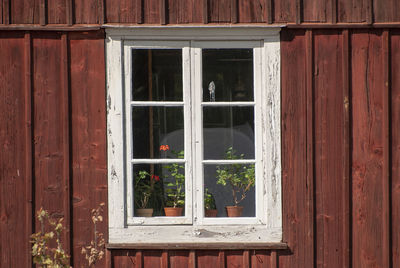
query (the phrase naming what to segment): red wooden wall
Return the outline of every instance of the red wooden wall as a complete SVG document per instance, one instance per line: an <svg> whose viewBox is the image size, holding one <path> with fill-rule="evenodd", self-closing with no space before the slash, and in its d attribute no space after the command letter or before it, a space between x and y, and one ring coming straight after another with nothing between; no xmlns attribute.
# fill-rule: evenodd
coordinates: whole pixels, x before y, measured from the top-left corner
<svg viewBox="0 0 400 268"><path fill-rule="evenodd" d="M0 0L0 25L17 24L63 24L67 25L80 24L128 23L168 24L187 23L256 23L326 23L330 24L343 23L364 23L368 24L375 23L400 22L400 3L396 0L50 0Z"/></svg>
<svg viewBox="0 0 400 268"><path fill-rule="evenodd" d="M97 267L321 267L400 267L400 184L400 66L400 29L353 29L295 30L283 29L281 34L282 96L283 231L289 250L111 250ZM107 201L105 79L104 36L103 31L81 32L44 32L0 31L0 263L0 267L30 267L29 234L39 229L33 213L41 207L49 210L53 217L64 217L66 228L63 243L70 253L74 267L81 267L85 261L79 250L92 239L90 210ZM100 230L107 234L107 220L100 225Z"/></svg>

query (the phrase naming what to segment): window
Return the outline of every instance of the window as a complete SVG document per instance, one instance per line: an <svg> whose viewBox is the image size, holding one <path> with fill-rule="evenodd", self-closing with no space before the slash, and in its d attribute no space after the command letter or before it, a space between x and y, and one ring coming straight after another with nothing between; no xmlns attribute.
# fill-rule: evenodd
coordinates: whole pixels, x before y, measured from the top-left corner
<svg viewBox="0 0 400 268"><path fill-rule="evenodd" d="M109 193L109 243L116 243L222 243L268 243L281 241L280 94L280 58L279 29L262 27L169 27L151 27L107 28L107 106ZM224 206L242 205L243 210L238 217L228 217ZM164 207L181 207L181 214L169 216ZM152 208L146 217L140 208ZM217 205L217 213L207 210Z"/></svg>

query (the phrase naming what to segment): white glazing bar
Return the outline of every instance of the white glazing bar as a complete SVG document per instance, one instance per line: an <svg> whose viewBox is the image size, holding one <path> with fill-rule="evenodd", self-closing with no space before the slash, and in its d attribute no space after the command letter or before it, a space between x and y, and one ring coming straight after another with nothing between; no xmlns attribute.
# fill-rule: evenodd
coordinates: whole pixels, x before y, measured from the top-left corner
<svg viewBox="0 0 400 268"><path fill-rule="evenodd" d="M192 190L193 186L192 157L192 150L191 146L192 142L191 119L191 76L190 72L191 68L191 63L189 43L182 50L183 91L184 109L184 157L186 161L185 164L185 219L186 217L185 223L192 223L193 217L193 200L192 198L193 194Z"/></svg>
<svg viewBox="0 0 400 268"><path fill-rule="evenodd" d="M254 106L255 104L255 102L203 102L200 104L204 107L207 106L218 106L216 107L225 106L233 106L237 107L250 106Z"/></svg>
<svg viewBox="0 0 400 268"><path fill-rule="evenodd" d="M193 48L192 50L194 55L192 57L194 63L192 64L193 68L192 74L194 78L194 82L191 84L194 90L193 103L193 125L194 133L193 133L195 144L195 170L194 175L197 179L196 178L194 197L195 208L194 213L194 225L201 225L204 214L203 208L204 206L203 194L204 190L203 173L203 166L202 162L203 158L203 116L201 104L202 97L202 50L199 48Z"/></svg>
<svg viewBox="0 0 400 268"><path fill-rule="evenodd" d="M184 159L131 159L131 163L134 164L162 164L179 163L184 163L187 161Z"/></svg>
<svg viewBox="0 0 400 268"><path fill-rule="evenodd" d="M175 107L184 106L184 102L174 102L156 101L131 101L130 104L135 107L145 107L149 106L164 107Z"/></svg>
<svg viewBox="0 0 400 268"><path fill-rule="evenodd" d="M126 154L126 183L127 187L126 192L126 203L127 217L133 216L134 211L134 203L133 180L132 167L130 163L129 164L129 159L132 159L133 145L132 136L132 108L130 104L132 91L132 63L130 59L132 59L132 48L124 44L124 70L125 85L124 89L125 107L125 136L126 148L125 146Z"/></svg>
<svg viewBox="0 0 400 268"><path fill-rule="evenodd" d="M241 159L233 160L224 159L220 160L203 160L202 163L205 164L253 164L257 162L256 160L252 159L246 160L248 159Z"/></svg>

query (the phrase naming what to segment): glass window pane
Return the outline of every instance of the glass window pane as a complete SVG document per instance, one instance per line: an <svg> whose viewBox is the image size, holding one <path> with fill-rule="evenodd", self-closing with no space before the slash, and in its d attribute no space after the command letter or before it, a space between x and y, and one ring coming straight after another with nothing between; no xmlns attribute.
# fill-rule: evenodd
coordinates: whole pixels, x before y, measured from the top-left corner
<svg viewBox="0 0 400 268"><path fill-rule="evenodd" d="M203 78L203 102L216 101L253 101L253 49L203 49L202 52Z"/></svg>
<svg viewBox="0 0 400 268"><path fill-rule="evenodd" d="M182 214L177 216L184 216L185 196L185 169L183 163L173 163L169 164L137 164L133 165L133 175L134 209L134 216L142 216L140 209L153 209L152 213L146 216L166 216L165 207L176 207Z"/></svg>
<svg viewBox="0 0 400 268"><path fill-rule="evenodd" d="M204 165L204 191L205 217L215 217L209 209L216 209L217 213L216 217L227 217L227 213L226 206L234 206L243 207L241 217L255 217L255 179L254 164L232 164L228 165Z"/></svg>
<svg viewBox="0 0 400 268"><path fill-rule="evenodd" d="M184 149L184 130L183 107L132 107L132 135L133 158L176 158L176 154L180 151Z"/></svg>
<svg viewBox="0 0 400 268"><path fill-rule="evenodd" d="M132 95L134 101L182 101L182 49L133 49L132 54Z"/></svg>
<svg viewBox="0 0 400 268"><path fill-rule="evenodd" d="M238 159L254 159L255 155L254 136L254 107L203 107L203 129L204 151L204 159L227 159L227 149L232 148L236 152Z"/></svg>

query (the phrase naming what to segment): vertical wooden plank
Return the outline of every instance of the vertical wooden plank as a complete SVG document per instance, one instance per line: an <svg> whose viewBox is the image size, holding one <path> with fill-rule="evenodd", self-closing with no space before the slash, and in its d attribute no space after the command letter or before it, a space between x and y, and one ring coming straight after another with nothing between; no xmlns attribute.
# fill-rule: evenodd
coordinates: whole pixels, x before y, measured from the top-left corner
<svg viewBox="0 0 400 268"><path fill-rule="evenodd" d="M395 63L400 62L400 30L391 31L390 45L391 77L390 83L391 87L391 134L391 183L391 224L392 230L391 237L392 247L391 251L392 259L391 261L392 267L400 267L400 232L397 231L400 224L400 65Z"/></svg>
<svg viewBox="0 0 400 268"><path fill-rule="evenodd" d="M231 0L231 23L235 24L236 23L238 22L238 0Z"/></svg>
<svg viewBox="0 0 400 268"><path fill-rule="evenodd" d="M313 236L313 227L309 221L311 217L310 212L310 203L308 199L311 190L308 185L307 170L307 110L306 79L307 75L306 58L307 43L305 32L301 30L294 31L290 30L283 30L281 36L282 96L281 95L282 103L281 107L282 111L282 193L283 241L287 242L291 252L283 254L279 254L279 266L288 268L295 267L314 267Z"/></svg>
<svg viewBox="0 0 400 268"><path fill-rule="evenodd" d="M279 266L279 261L278 257L277 252L276 250L272 250L271 253L271 268L278 268Z"/></svg>
<svg viewBox="0 0 400 268"><path fill-rule="evenodd" d="M224 268L226 267L226 263L225 252L224 250L220 250L218 256L218 258L219 268Z"/></svg>
<svg viewBox="0 0 400 268"><path fill-rule="evenodd" d="M251 268L262 268L266 267L270 268L277 268L277 255L275 254L275 260L274 264L272 259L273 259L271 251L261 250L252 250L251 253Z"/></svg>
<svg viewBox="0 0 400 268"><path fill-rule="evenodd" d="M251 263L250 261L250 257L249 250L244 250L243 253L243 263L242 267L245 268L250 268Z"/></svg>
<svg viewBox="0 0 400 268"><path fill-rule="evenodd" d="M169 268L169 255L168 250L164 250L162 251L161 260L161 264L160 268Z"/></svg>
<svg viewBox="0 0 400 268"><path fill-rule="evenodd" d="M95 24L99 23L99 16L100 18L99 9L99 1L103 1L101 0L74 0L74 5L75 23L78 24Z"/></svg>
<svg viewBox="0 0 400 268"><path fill-rule="evenodd" d="M4 24L3 19L3 0L0 0L0 24Z"/></svg>
<svg viewBox="0 0 400 268"><path fill-rule="evenodd" d="M221 251L213 250L215 251L207 250L199 250L195 252L195 259L194 263L196 264L196 268L209 268L213 266L222 268L223 267L225 268L225 266L221 266L221 260L220 255L221 257Z"/></svg>
<svg viewBox="0 0 400 268"><path fill-rule="evenodd" d="M21 0L12 0L12 4L10 0L3 0L3 5L8 2L6 11L10 13L6 16L8 16L8 22L14 24L40 24L40 7L41 1ZM3 12L5 11L3 8Z"/></svg>
<svg viewBox="0 0 400 268"><path fill-rule="evenodd" d="M104 2L107 0L98 0L98 24L104 24L105 22L105 7L106 3Z"/></svg>
<svg viewBox="0 0 400 268"><path fill-rule="evenodd" d="M144 23L155 24L159 24L160 22L160 15L161 17L160 10L160 0L146 0L142 3L144 3L143 7L144 13Z"/></svg>
<svg viewBox="0 0 400 268"><path fill-rule="evenodd" d="M296 24L300 24L302 21L303 10L304 10L302 6L302 0L296 0L296 7L295 20Z"/></svg>
<svg viewBox="0 0 400 268"><path fill-rule="evenodd" d="M349 66L350 57L350 53L349 30L342 30L342 52L342 56L343 96L343 147L342 151L343 167L342 195L343 213L343 236L342 240L343 256L343 268L347 268L350 267L351 229L350 225L351 223L351 206L350 185L351 187L350 178L350 137L351 139L350 130L350 80L349 76L350 72Z"/></svg>
<svg viewBox="0 0 400 268"><path fill-rule="evenodd" d="M25 99L24 103L25 113L25 180L25 196L26 200L25 204L26 208L25 209L26 213L25 218L25 225L26 229L25 234L29 236L29 235L33 233L33 225L32 220L35 216L33 205L33 197L32 195L33 191L32 184L33 186L32 169L32 61L31 63L32 57L31 51L32 49L31 33L25 33L24 40L25 38L25 44L24 51L25 61L24 65L25 69L25 74L24 78L25 84L24 86L25 90ZM26 244L27 263L30 263L32 258L31 253L31 243Z"/></svg>
<svg viewBox="0 0 400 268"><path fill-rule="evenodd" d="M320 30L315 36L315 71L317 74L315 77L315 121L315 192L315 207L316 221L315 225L316 235L316 264L328 267L344 267L343 250L342 246L344 237L343 222L347 220L342 210L349 205L342 203L343 197L343 146L341 146L344 138L344 119L343 115L344 103L343 90L336 90L343 86L342 68L343 66L342 60L343 58L341 46L343 45L342 34L337 31Z"/></svg>
<svg viewBox="0 0 400 268"><path fill-rule="evenodd" d="M10 7L10 1L12 0L3 0L2 7L2 16L3 24L10 24L10 16L11 12Z"/></svg>
<svg viewBox="0 0 400 268"><path fill-rule="evenodd" d="M68 182L69 178L65 177L65 167L69 168L67 161L69 157L68 151L64 151L69 139L68 132L64 132L65 124L65 119L68 115L64 109L65 95L63 91L63 85L62 81L63 77L62 71L63 65L60 60L60 56L62 52L62 43L58 34L44 33L39 33L33 40L33 54L34 66L33 70L34 106L34 135L35 195L35 205L36 209L42 208L48 210L51 218L56 219L68 217L69 206L65 207L66 201L68 197L65 191L65 186ZM62 243L64 248L68 248L68 235L62 235ZM69 231L70 225L68 220L63 222L64 227ZM39 224L36 220L36 230L39 230Z"/></svg>
<svg viewBox="0 0 400 268"><path fill-rule="evenodd" d="M299 23L301 18L300 17L300 11L301 11L300 7L298 8L299 4L299 0L294 1L292 0L280 0L272 2L274 7L273 9L274 13L274 22L277 23L292 22Z"/></svg>
<svg viewBox="0 0 400 268"><path fill-rule="evenodd" d="M70 56L70 69L71 137L72 144L71 151L72 156L71 160L72 194L73 242L73 261L74 267L81 267L88 264L81 252L81 246L90 244L94 237L91 210L98 207L102 203L107 203L106 121L105 84L104 36L103 31L98 32L69 34ZM108 238L107 205L105 205L103 215L104 221L97 224L97 230ZM96 265L100 267L104 266L104 259Z"/></svg>
<svg viewBox="0 0 400 268"><path fill-rule="evenodd" d="M173 250L168 252L169 254L169 267L172 268L189 267L193 267L193 266L195 262L189 260L190 251L184 250ZM194 257L192 256L191 256L192 258Z"/></svg>
<svg viewBox="0 0 400 268"><path fill-rule="evenodd" d="M142 13L144 13L143 8L143 0L136 0L136 13L137 23L139 24L143 23L143 18L144 14Z"/></svg>
<svg viewBox="0 0 400 268"><path fill-rule="evenodd" d="M382 250L384 255L383 258L383 267L389 267L391 255L390 254L390 216L390 167L390 100L391 96L390 79L390 70L389 49L390 35L387 29L382 32L382 51L383 83L382 87L383 99L383 145L382 190L382 199L383 197L382 205L383 241Z"/></svg>
<svg viewBox="0 0 400 268"><path fill-rule="evenodd" d="M364 1L371 1L369 0L350 0L352 1L344 0L338 0L338 22L349 23L354 22L367 22L366 15L367 11L366 2Z"/></svg>
<svg viewBox="0 0 400 268"><path fill-rule="evenodd" d="M399 21L400 19L400 2L396 0L374 0L373 3L373 7L374 21L377 22L392 22Z"/></svg>
<svg viewBox="0 0 400 268"><path fill-rule="evenodd" d="M139 251L136 251L135 258L136 264L136 268L142 268L143 266L143 252L141 250L137 250Z"/></svg>
<svg viewBox="0 0 400 268"><path fill-rule="evenodd" d="M29 115L29 106L25 107L28 98L26 84L25 75L27 68L26 64L30 64L26 60L26 40L23 33L18 33L2 32L0 37L0 151L0 262L2 267L28 267L30 264L30 256L28 256L29 240L30 230L28 225L32 219L31 213L26 220L30 204L26 202L28 199L25 195L28 186L32 177L29 173L31 169L25 165L29 163L29 148L26 147L30 126L26 120Z"/></svg>
<svg viewBox="0 0 400 268"><path fill-rule="evenodd" d="M268 21L266 17L270 15L271 9L267 7L267 3L265 2L270 2L270 0L266 1L267 0L258 0L252 1L242 0L238 0L233 3L237 6L235 8L232 4L232 11L237 17L236 22L245 23L259 23ZM235 12L236 8L238 10Z"/></svg>
<svg viewBox="0 0 400 268"><path fill-rule="evenodd" d="M273 6L272 1L274 0L265 0L265 4L264 13L265 22L267 22L269 24L273 23Z"/></svg>
<svg viewBox="0 0 400 268"><path fill-rule="evenodd" d="M165 25L167 23L166 20L166 15L167 17L166 10L166 0L159 0L160 2L159 7L160 5L160 23L161 25Z"/></svg>
<svg viewBox="0 0 400 268"><path fill-rule="evenodd" d="M330 0L319 1L311 0L303 0L302 3L303 17L303 21L306 22L326 22L327 20L328 5L330 1Z"/></svg>
<svg viewBox="0 0 400 268"><path fill-rule="evenodd" d="M189 255L189 257L188 268L197 268L196 257L196 251L194 250L190 250Z"/></svg>
<svg viewBox="0 0 400 268"><path fill-rule="evenodd" d="M387 208L384 193L383 177L384 157L384 143L385 137L384 128L383 91L385 87L382 62L382 37L378 31L361 31L352 34L351 42L352 48L352 98L351 102L352 110L352 190L353 194L352 205L353 214L352 225L354 226L352 235L353 263L353 268L374 266L381 267L388 267L386 247L387 241L386 229L388 223L384 221Z"/></svg>
<svg viewBox="0 0 400 268"><path fill-rule="evenodd" d="M143 251L143 266L144 268L149 267L162 267L162 261L161 259L162 251L158 250L145 250L147 251Z"/></svg>
<svg viewBox="0 0 400 268"><path fill-rule="evenodd" d="M202 0L203 5L203 9L201 10L203 10L202 15L204 25L205 24L207 24L209 20L208 17L209 17L208 12L208 0Z"/></svg>
<svg viewBox="0 0 400 268"><path fill-rule="evenodd" d="M338 3L338 0L331 0L331 6L330 4L331 8L328 16L328 21L333 24L336 24L337 22L337 13L338 7L337 8Z"/></svg>
<svg viewBox="0 0 400 268"><path fill-rule="evenodd" d="M310 242L309 244L310 248L305 249L312 251L308 254L312 255L315 250L313 242L315 238L315 233L314 218L315 212L314 203L315 205L314 196L315 191L314 182L314 142L314 91L314 36L312 30L306 30L306 56L306 75L305 79L306 101L306 141L307 145L306 158L306 188L307 186L306 197L307 216L305 224L309 229L307 234L307 238Z"/></svg>
<svg viewBox="0 0 400 268"><path fill-rule="evenodd" d="M45 0L40 0L40 4L39 15L40 16L39 21L40 25L43 26L47 24L47 11L46 13L47 7L47 1Z"/></svg>
<svg viewBox="0 0 400 268"><path fill-rule="evenodd" d="M61 62L60 70L61 72L61 80L62 100L63 98L62 107L62 112L63 116L62 120L63 124L62 128L63 144L63 151L64 155L63 160L63 181L64 185L62 186L63 190L64 225L66 223L72 227L72 220L70 216L70 209L71 211L70 202L71 204L70 195L70 184L71 180L70 175L70 132L69 128L70 122L69 113L70 115L69 104L70 99L69 95L69 67L68 60L69 56L68 49L68 38L67 33L63 33L61 37L61 56L60 54ZM70 228L63 231L63 239L65 242L65 251L69 254L71 254L71 243L70 234L72 230Z"/></svg>
<svg viewBox="0 0 400 268"><path fill-rule="evenodd" d="M74 0L67 0L66 3L66 23L69 27L70 26L74 23L73 20L73 6L72 1Z"/></svg>
<svg viewBox="0 0 400 268"><path fill-rule="evenodd" d="M66 24L67 22L67 9L68 1L64 0L54 0L50 1L45 1L45 2L47 6L46 10L46 14L48 19L47 22L50 24Z"/></svg>

